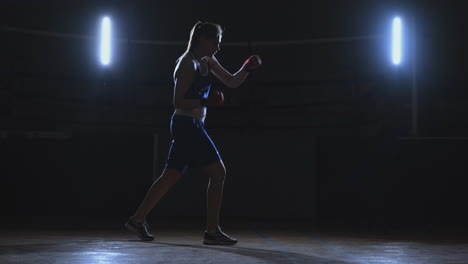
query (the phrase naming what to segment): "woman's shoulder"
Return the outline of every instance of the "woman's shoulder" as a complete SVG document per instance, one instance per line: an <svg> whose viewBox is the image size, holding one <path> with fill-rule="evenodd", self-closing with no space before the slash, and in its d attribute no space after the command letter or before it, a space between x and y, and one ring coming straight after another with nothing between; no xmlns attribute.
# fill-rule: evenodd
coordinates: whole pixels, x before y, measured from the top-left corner
<svg viewBox="0 0 468 264"><path fill-rule="evenodd" d="M174 73L175 75L181 72L193 72L197 70L197 66L196 61L187 53L185 53L182 55L177 59L175 68Z"/></svg>
<svg viewBox="0 0 468 264"><path fill-rule="evenodd" d="M193 67L195 70L197 66L197 61L188 53L186 52L179 57L176 62L176 68L185 67Z"/></svg>

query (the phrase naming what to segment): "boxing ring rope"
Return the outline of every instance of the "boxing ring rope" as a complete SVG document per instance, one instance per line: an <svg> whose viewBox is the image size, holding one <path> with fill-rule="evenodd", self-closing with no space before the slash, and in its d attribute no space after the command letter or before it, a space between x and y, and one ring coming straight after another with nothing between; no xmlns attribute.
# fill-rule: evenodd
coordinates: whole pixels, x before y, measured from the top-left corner
<svg viewBox="0 0 468 264"><path fill-rule="evenodd" d="M383 35L364 35L362 36L341 37L329 38L320 38L305 40L264 41L223 42L223 46L243 47L249 45L266 45L270 46L293 45L297 45L318 44L322 43L345 42L367 40L377 39L383 37ZM97 36L63 33L50 31L34 30L14 27L2 26L0 30L9 32L22 33L33 35L63 38L82 39L96 39ZM169 41L159 40L137 39L118 38L115 40L122 42L151 45L174 45L187 46L187 41Z"/></svg>

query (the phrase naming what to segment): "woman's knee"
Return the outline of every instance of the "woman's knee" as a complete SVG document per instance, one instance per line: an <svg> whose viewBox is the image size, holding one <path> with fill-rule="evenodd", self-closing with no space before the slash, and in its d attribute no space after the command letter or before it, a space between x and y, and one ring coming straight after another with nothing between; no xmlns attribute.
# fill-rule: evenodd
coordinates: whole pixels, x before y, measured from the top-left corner
<svg viewBox="0 0 468 264"><path fill-rule="evenodd" d="M211 175L210 174L210 179L217 182L224 182L226 178L226 172L225 170L222 170L218 171L218 172Z"/></svg>
<svg viewBox="0 0 468 264"><path fill-rule="evenodd" d="M218 182L223 182L226 178L226 170L224 165L221 160L207 167L206 170L210 178L210 180Z"/></svg>

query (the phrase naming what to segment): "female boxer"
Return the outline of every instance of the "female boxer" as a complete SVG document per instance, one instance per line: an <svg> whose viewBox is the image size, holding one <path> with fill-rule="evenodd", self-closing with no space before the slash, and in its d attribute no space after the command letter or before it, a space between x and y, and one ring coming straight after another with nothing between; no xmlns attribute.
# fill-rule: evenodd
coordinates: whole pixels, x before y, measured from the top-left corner
<svg viewBox="0 0 468 264"><path fill-rule="evenodd" d="M260 57L255 55L248 58L243 64L238 71L232 74L221 65L214 55L220 50L220 44L222 37L222 30L219 24L199 22L195 24L191 30L187 49L177 60L173 76L174 82L173 104L175 109L171 119L170 131L173 139L170 147L166 165L160 177L152 184L140 206L125 224L126 228L133 232L142 240L149 241L155 239L148 231L148 225L145 219L148 214L157 203L166 193L181 177L188 167L200 167L209 176L209 182L207 190L207 227L204 234L204 243L214 245L232 245L238 242L223 232L219 226L219 215L226 172L222 159L215 145L204 127L204 122L208 108L222 105L224 100L221 92L210 92L212 75L228 87L237 88L245 81L250 72L261 65Z"/></svg>

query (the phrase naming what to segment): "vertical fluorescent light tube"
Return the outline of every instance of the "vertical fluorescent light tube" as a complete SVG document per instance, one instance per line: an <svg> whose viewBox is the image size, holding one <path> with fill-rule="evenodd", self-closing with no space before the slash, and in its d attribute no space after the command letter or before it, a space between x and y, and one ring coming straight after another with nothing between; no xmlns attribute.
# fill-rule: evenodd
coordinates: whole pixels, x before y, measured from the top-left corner
<svg viewBox="0 0 468 264"><path fill-rule="evenodd" d="M105 16L102 20L101 27L100 49L100 56L101 64L103 65L107 65L110 63L111 55L111 22L109 18Z"/></svg>
<svg viewBox="0 0 468 264"><path fill-rule="evenodd" d="M400 18L396 16L393 20L392 31L392 60L393 64L398 65L401 63L402 51L402 23Z"/></svg>

